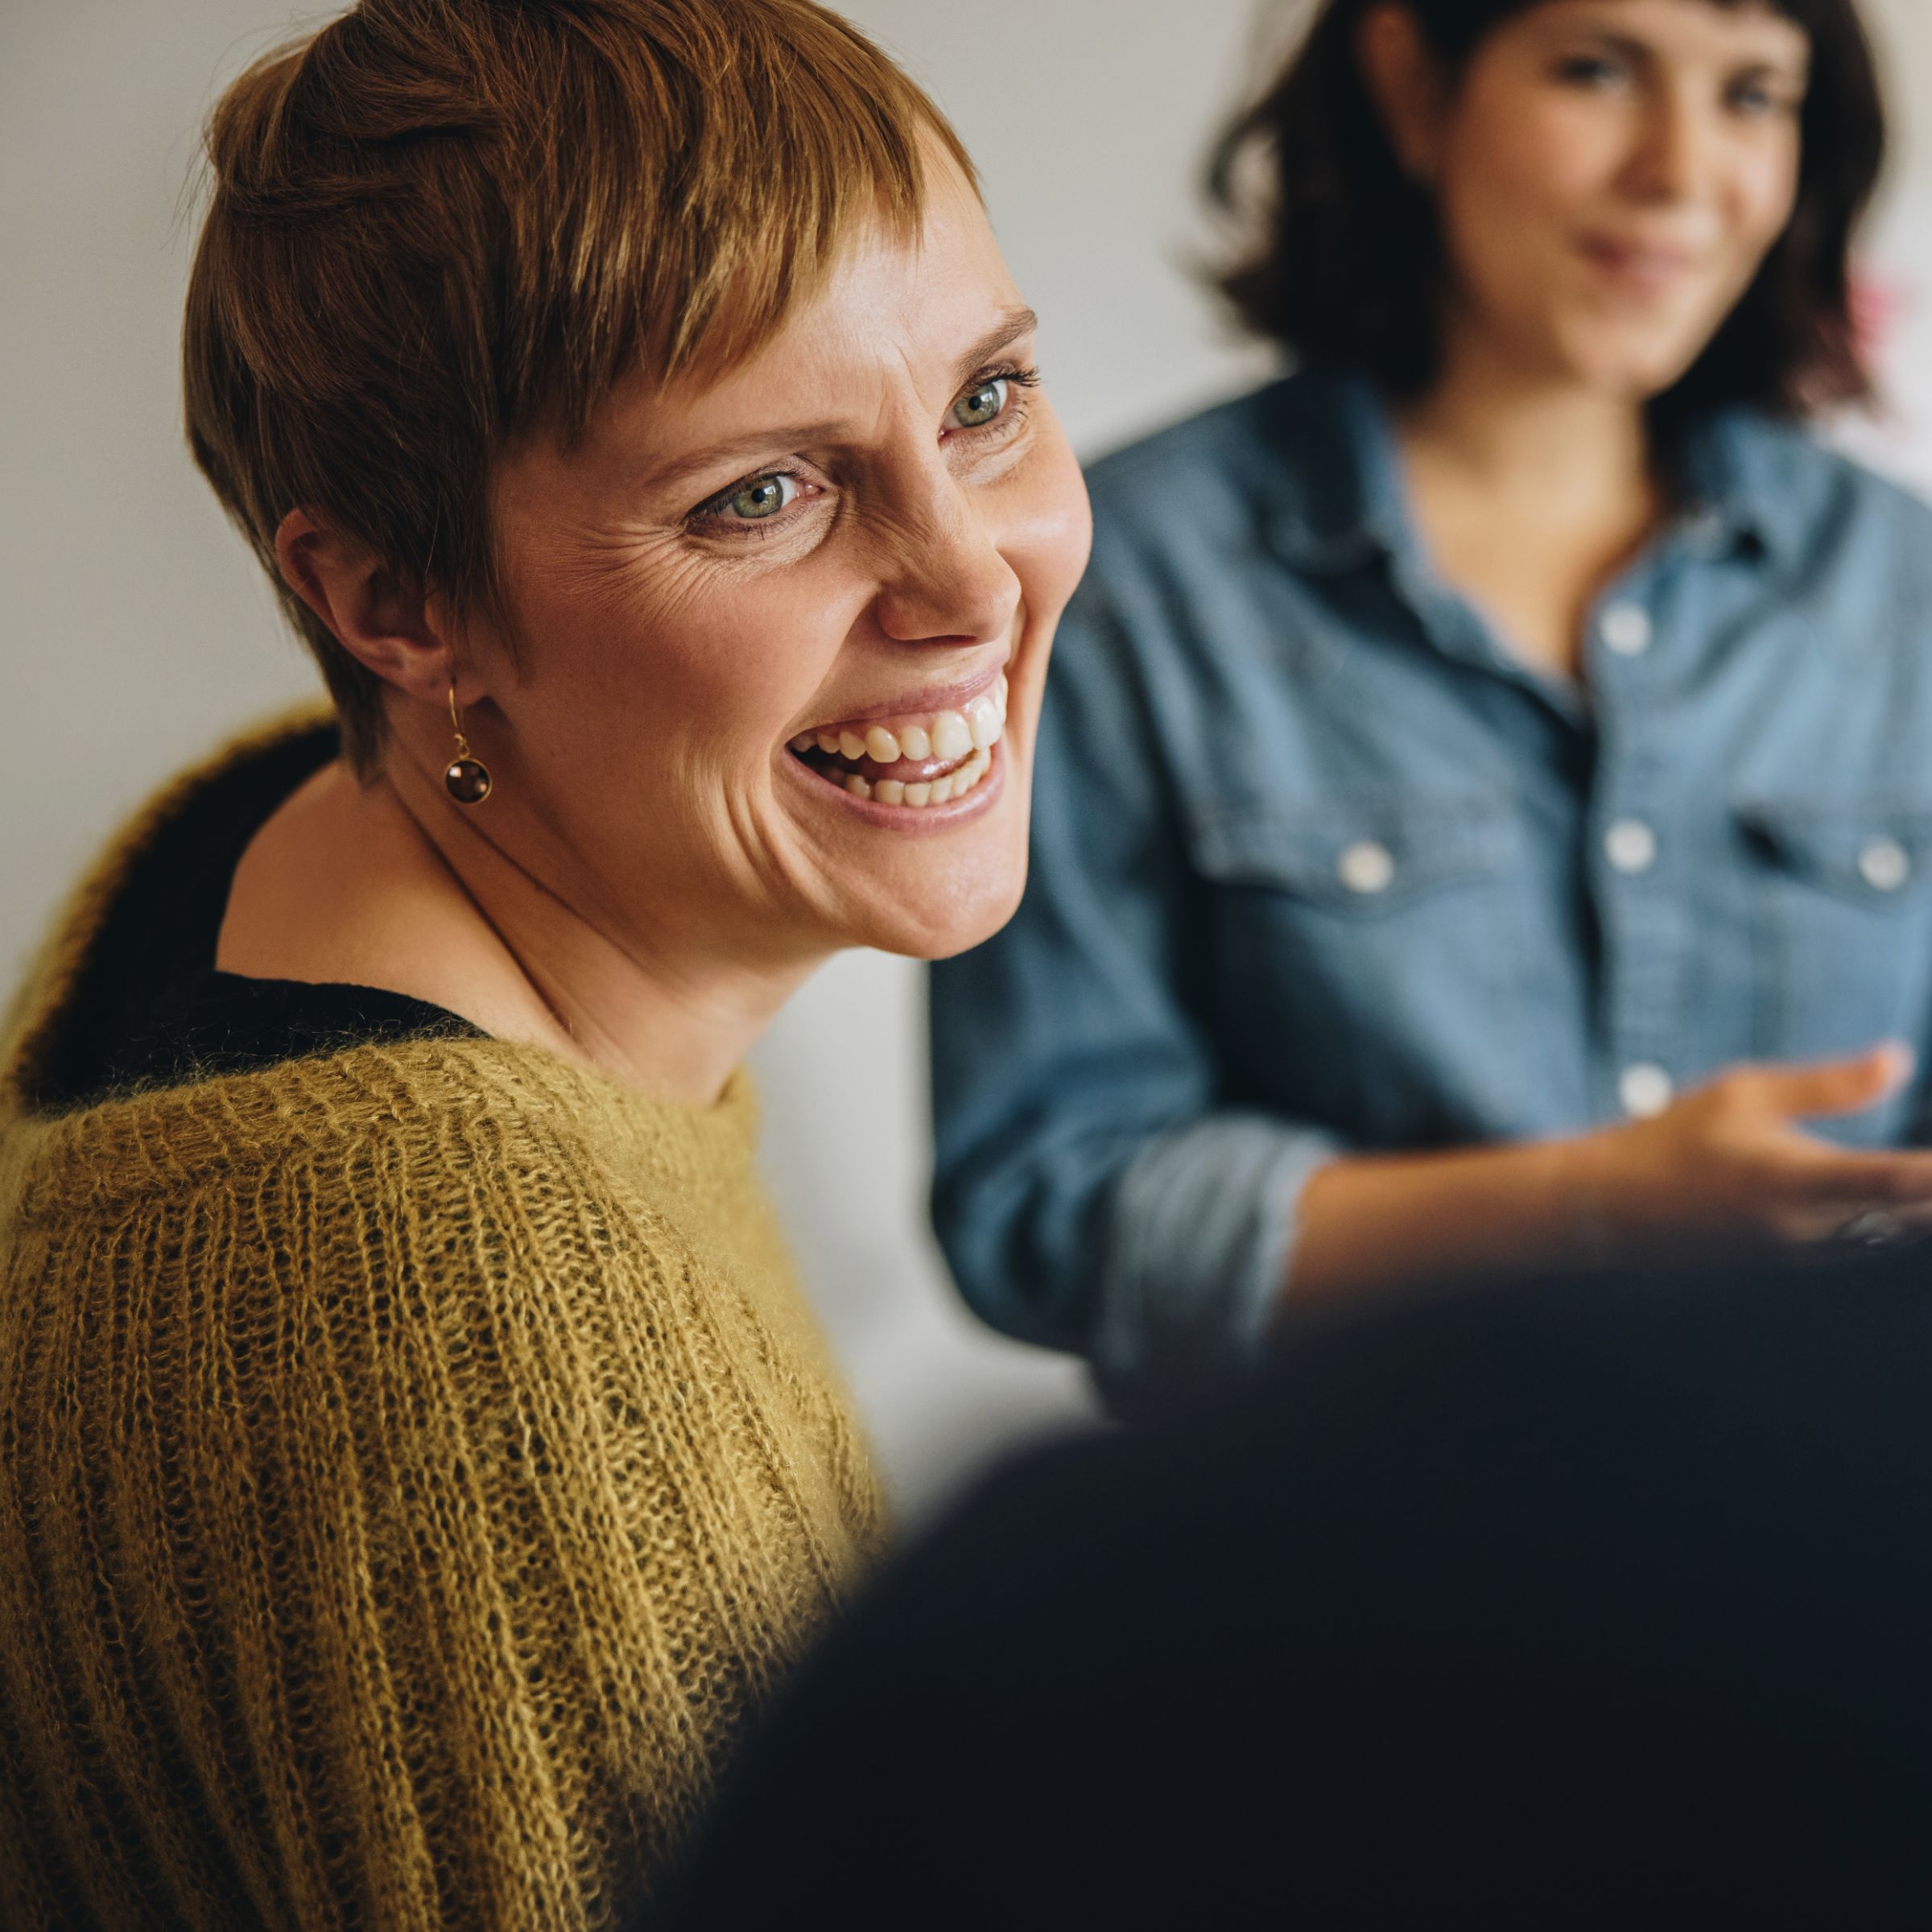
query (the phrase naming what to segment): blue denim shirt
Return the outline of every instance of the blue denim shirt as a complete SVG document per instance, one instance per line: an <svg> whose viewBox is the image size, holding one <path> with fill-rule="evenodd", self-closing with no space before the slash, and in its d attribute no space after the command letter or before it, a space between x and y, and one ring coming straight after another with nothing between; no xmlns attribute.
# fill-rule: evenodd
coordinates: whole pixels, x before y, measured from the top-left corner
<svg viewBox="0 0 1932 1932"><path fill-rule="evenodd" d="M1741 413L1707 424L1685 452L1680 513L1594 609L1580 686L1530 667L1433 570L1411 518L1387 415L1365 384L1305 374L1209 412L1097 464L1094 562L1060 630L1038 741L1030 886L1009 927L932 976L937 1228L964 1293L985 1319L1020 1338L1086 1353L1120 1400L1142 1385L1192 1379L1254 1353L1287 1278L1298 1193L1315 1167L1347 1150L1434 1148L1555 1135L1640 1112L1737 1060L1843 1055L1893 1035L1932 1048L1932 511L1793 429ZM1823 1130L1867 1145L1918 1137L1925 1084L1892 1105Z"/></svg>

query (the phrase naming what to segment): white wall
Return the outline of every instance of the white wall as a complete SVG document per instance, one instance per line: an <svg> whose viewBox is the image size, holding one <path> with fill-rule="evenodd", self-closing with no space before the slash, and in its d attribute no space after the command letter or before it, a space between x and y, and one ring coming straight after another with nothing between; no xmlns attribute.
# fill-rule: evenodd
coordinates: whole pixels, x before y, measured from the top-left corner
<svg viewBox="0 0 1932 1932"><path fill-rule="evenodd" d="M284 0L0 0L0 976L11 980L76 868L151 786L230 727L314 687L307 662L280 630L267 589L189 464L179 439L175 344L192 221L186 193L200 119L224 80L260 49L328 9L291 14ZM984 168L992 210L1024 291L1046 320L1042 361L1077 443L1096 450L1253 379L1261 360L1226 339L1185 271L1199 235L1191 192L1208 130L1255 68L1253 0L852 0L846 10L902 56L952 114ZM927 1142L919 974L905 963L863 956L838 961L797 1001L762 1050L769 1166L805 1267L902 1502L915 1515L1007 1439L1087 1414L1083 1378L1071 1364L1012 1348L979 1330L952 1300L923 1222ZM1878 248L1901 285L1922 278L1897 354L1901 420L1864 440L1885 460L1932 484L1932 288L1923 283L1932 219L1932 12L1923 0L1868 0L1892 43L1890 71L1919 108ZM825 1133L823 1096L843 1094L857 1064L876 1069L844 1133ZM1261 7L1271 38L1280 10Z"/></svg>
<svg viewBox="0 0 1932 1932"><path fill-rule="evenodd" d="M1868 270L1893 318L1885 357L1886 409L1877 419L1847 425L1843 439L1862 456L1932 495L1932 5L1926 0L1864 0L1879 43L1890 97L1895 143L1886 181L1867 237Z"/></svg>

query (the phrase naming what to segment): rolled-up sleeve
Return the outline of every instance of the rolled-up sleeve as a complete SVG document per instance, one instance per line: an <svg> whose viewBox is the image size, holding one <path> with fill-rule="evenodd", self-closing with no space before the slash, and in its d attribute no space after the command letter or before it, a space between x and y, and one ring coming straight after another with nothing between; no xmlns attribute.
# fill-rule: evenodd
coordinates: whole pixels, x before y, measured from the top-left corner
<svg viewBox="0 0 1932 1932"><path fill-rule="evenodd" d="M1339 1150L1335 1138L1311 1125L1230 1104L1204 1014L1203 906L1163 780L1151 709L1127 629L1092 576L1063 623L1037 746L1030 877L1022 908L1001 935L933 972L931 1013L936 1141L935 1224L963 1294L985 1320L1019 1339L1084 1354L1114 1406L1124 1409L1231 1370L1257 1355L1288 1274L1298 1202L1308 1176Z"/></svg>
<svg viewBox="0 0 1932 1932"><path fill-rule="evenodd" d="M1256 1358L1286 1286L1302 1192L1312 1174L1340 1150L1331 1137L1255 1113L1213 1113L1172 1133L1149 1137L1130 1158L1115 1184L1099 1266L1100 1298L1089 1352L1103 1385L1126 1397L1139 1383L1197 1378Z"/></svg>

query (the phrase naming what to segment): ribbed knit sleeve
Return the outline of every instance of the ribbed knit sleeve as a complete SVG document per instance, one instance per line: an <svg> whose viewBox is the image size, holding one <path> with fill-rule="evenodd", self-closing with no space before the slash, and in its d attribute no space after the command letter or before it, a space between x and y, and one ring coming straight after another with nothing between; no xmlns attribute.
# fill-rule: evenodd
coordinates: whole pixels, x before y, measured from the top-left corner
<svg viewBox="0 0 1932 1932"><path fill-rule="evenodd" d="M743 1121L647 1108L530 1049L427 1042L338 1055L109 1105L8 1136L0 1183L0 1920L10 1927L530 1931L605 1926L647 1895L706 1797L733 1739L877 1546L881 1519L865 1459L791 1283L774 1278Z"/></svg>

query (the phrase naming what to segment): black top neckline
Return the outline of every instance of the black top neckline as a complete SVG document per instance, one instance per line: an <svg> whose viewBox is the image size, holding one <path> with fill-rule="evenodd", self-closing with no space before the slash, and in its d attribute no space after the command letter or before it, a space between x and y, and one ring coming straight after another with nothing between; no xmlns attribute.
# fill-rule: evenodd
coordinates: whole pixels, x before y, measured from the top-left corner
<svg viewBox="0 0 1932 1932"><path fill-rule="evenodd" d="M428 1035L477 1038L482 1030L441 1007L390 990L341 983L251 978L217 969L215 953L235 870L250 840L281 803L341 750L337 728L328 723L278 739L225 766L195 789L137 856L87 952L73 993L57 1023L32 1096L35 1106L61 1111L119 1092L258 1070L291 1059Z"/></svg>

